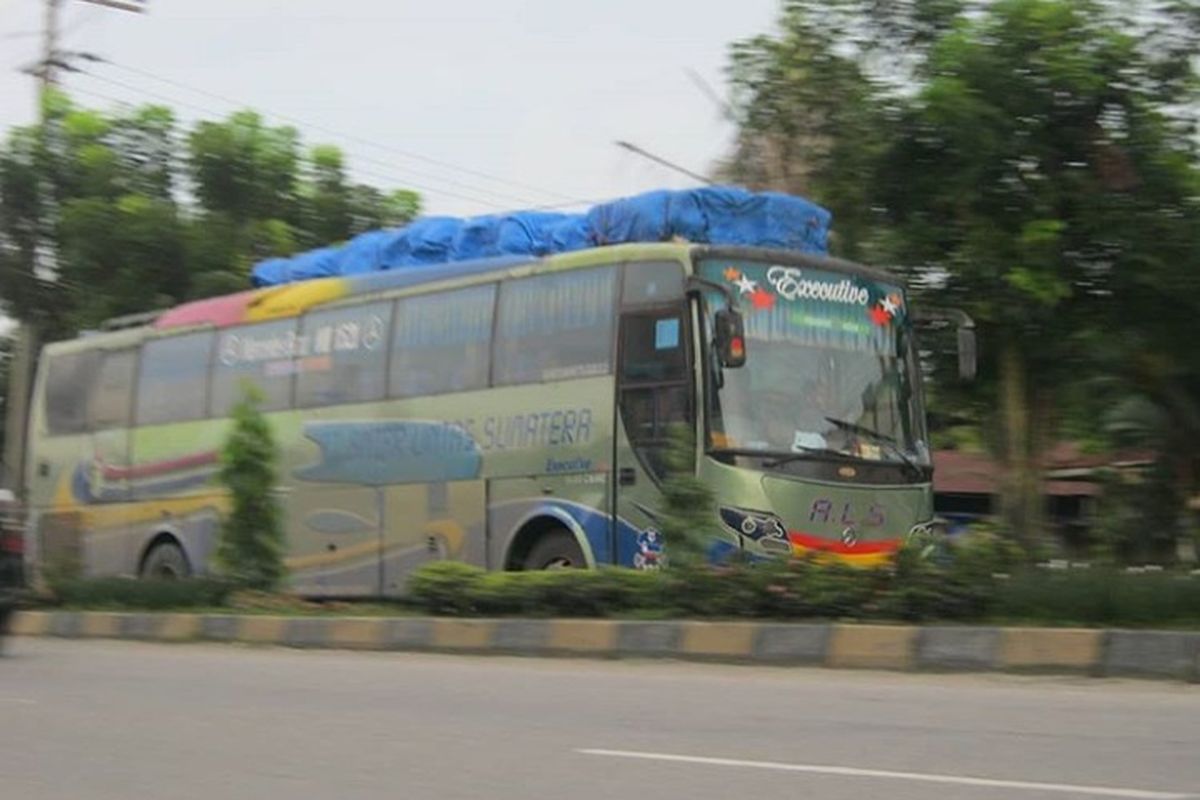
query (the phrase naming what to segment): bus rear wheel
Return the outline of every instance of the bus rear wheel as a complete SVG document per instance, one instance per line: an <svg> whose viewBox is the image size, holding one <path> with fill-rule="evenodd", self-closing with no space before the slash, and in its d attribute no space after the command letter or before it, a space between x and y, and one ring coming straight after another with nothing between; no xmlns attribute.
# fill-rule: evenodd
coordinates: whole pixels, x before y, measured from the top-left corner
<svg viewBox="0 0 1200 800"><path fill-rule="evenodd" d="M548 533L538 540L529 553L524 562L524 570L532 570L565 569L586 567L586 561L581 547L573 535L568 531L560 529Z"/></svg>
<svg viewBox="0 0 1200 800"><path fill-rule="evenodd" d="M144 578L174 580L187 577L191 572L185 555L181 548L174 542L163 542L156 545L150 550L143 563L140 576Z"/></svg>

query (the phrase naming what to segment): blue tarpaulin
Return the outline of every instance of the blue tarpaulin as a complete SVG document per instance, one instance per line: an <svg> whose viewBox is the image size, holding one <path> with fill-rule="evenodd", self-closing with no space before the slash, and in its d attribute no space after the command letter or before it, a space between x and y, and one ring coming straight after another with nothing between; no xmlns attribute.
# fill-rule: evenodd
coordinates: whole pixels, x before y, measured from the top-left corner
<svg viewBox="0 0 1200 800"><path fill-rule="evenodd" d="M327 247L286 258L275 258L258 263L251 272L254 286L271 286L319 277L362 274L423 265L441 264L501 256L541 256L612 244L680 240L696 243L773 247L811 253L825 253L831 215L828 211L802 198L771 192L752 192L736 187L708 187L677 191L662 190L600 204L581 214L523 211L470 218L423 217L400 229L364 232L341 247Z"/></svg>

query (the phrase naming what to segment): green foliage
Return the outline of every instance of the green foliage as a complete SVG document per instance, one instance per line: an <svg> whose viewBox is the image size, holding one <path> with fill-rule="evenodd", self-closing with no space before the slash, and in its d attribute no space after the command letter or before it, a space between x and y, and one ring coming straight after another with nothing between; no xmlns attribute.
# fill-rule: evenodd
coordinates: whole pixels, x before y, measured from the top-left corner
<svg viewBox="0 0 1200 800"><path fill-rule="evenodd" d="M893 569L866 570L839 564L800 560L716 567L691 563L664 571L636 571L613 568L532 572L491 572L450 561L428 565L416 572L409 586L408 600L428 613L452 615L603 616L635 614L668 617L813 619L969 619L981 615L986 609L991 578L976 582L970 574L915 557Z"/></svg>
<svg viewBox="0 0 1200 800"><path fill-rule="evenodd" d="M231 430L222 449L219 480L230 495L232 510L222 522L216 555L217 566L222 574L241 586L265 590L276 588L284 577L283 559L284 535L281 509L276 495L278 451L268 420L259 408L261 400L256 390L247 385L242 400L234 407Z"/></svg>
<svg viewBox="0 0 1200 800"><path fill-rule="evenodd" d="M1199 301L1192 272L1200 253L1200 166L1194 133L1198 116L1200 21L1193 4L1126 0L786 0L776 32L732 45L730 63L734 116L740 130L727 174L763 185L807 194L834 211L834 251L907 268L920 281L921 301L965 308L980 323L980 379L970 388L957 384L950 353L931 357L933 418L958 427L973 426L1006 469L1002 510L1012 529L1027 532L1032 546L1041 526L1037 473L1041 453L1063 433L1105 443L1097 423L1104 411L1136 398L1154 404L1166 418L1135 444L1165 447L1179 495L1200 494L1200 351L1188 345Z"/></svg>
<svg viewBox="0 0 1200 800"><path fill-rule="evenodd" d="M223 121L203 121L182 132L171 110L154 104L126 111L103 112L78 106L64 94L49 92L39 124L11 129L0 146L0 311L37 326L43 341L66 337L113 316L170 306L181 301L245 289L250 266L259 260L339 241L368 229L409 221L421 204L415 193L399 190L393 194L345 181L343 154L329 145L314 147L306 158L295 129L270 126L254 111L236 112ZM177 200L185 183L195 206L182 206Z"/></svg>
<svg viewBox="0 0 1200 800"><path fill-rule="evenodd" d="M1166 572L1133 572L1093 567L1056 570L1043 568L1026 570L997 585L993 613L1000 618L1052 624L1148 626L1195 625L1200 622L1200 576Z"/></svg>
<svg viewBox="0 0 1200 800"><path fill-rule="evenodd" d="M1179 520L1183 514L1183 503L1171 485L1170 476L1163 473L1167 466L1161 462L1144 471L1120 473L1113 471L1104 475L1102 481L1104 492L1099 502L1094 535L1097 556L1110 563L1139 564L1173 564L1176 557L1175 544L1180 532Z"/></svg>
<svg viewBox="0 0 1200 800"><path fill-rule="evenodd" d="M1021 554L1013 553L1003 538L981 536L968 547L954 547L948 560L929 560L916 550L903 550L889 568L864 569L812 560L784 560L722 568L691 566L658 572L615 569L530 572L492 572L453 562L430 563L415 573L409 586L408 602L426 613L456 616L653 616L661 618L758 618L788 620L978 621L993 620L1059 624L1110 625L1194 625L1200 622L1200 576L1166 572L1127 572L1101 568L1060 570L1022 566Z"/></svg>
<svg viewBox="0 0 1200 800"><path fill-rule="evenodd" d="M698 559L705 543L712 538L716 519L714 495L711 489L695 475L695 439L689 428L682 424L673 424L669 432L669 441L665 458L667 474L662 486L664 505L659 523L665 541L667 558L678 565L688 563Z"/></svg>
<svg viewBox="0 0 1200 800"><path fill-rule="evenodd" d="M192 578L169 580L114 578L80 578L57 580L50 585L52 603L63 606L94 609L101 608L140 610L165 610L185 608L217 608L225 605L233 589L229 582L205 578Z"/></svg>

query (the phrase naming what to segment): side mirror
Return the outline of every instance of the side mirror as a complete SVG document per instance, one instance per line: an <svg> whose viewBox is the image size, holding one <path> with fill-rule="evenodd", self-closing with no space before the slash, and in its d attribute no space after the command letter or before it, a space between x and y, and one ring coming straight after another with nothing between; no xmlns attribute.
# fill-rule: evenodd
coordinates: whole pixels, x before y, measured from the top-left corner
<svg viewBox="0 0 1200 800"><path fill-rule="evenodd" d="M977 371L977 343L975 331L973 327L960 326L957 331L958 367L961 380L970 381L975 379Z"/></svg>
<svg viewBox="0 0 1200 800"><path fill-rule="evenodd" d="M913 317L914 323L928 325L951 323L957 326L957 340L958 370L960 379L969 381L976 377L977 369L977 344L974 320L963 311L955 309L933 309L925 308L917 310Z"/></svg>
<svg viewBox="0 0 1200 800"><path fill-rule="evenodd" d="M727 308L716 311L715 320L714 343L719 354L722 365L727 368L739 368L745 365L746 355L744 331L744 322L741 314L735 310Z"/></svg>

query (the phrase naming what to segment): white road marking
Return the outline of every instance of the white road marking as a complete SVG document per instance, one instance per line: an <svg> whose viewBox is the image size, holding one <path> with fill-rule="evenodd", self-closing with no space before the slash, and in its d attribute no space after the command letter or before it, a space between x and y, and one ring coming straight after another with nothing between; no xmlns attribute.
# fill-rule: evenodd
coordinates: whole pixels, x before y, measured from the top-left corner
<svg viewBox="0 0 1200 800"><path fill-rule="evenodd" d="M1138 800L1187 800L1198 796L1182 793L1122 788L995 779L930 773L919 773L821 765L810 765L645 752L599 749L577 749L576 752L587 755L719 766L750 768L850 777L876 778L981 787L1017 789L1033 791L1068 793L1105 797L1132 798Z"/></svg>

